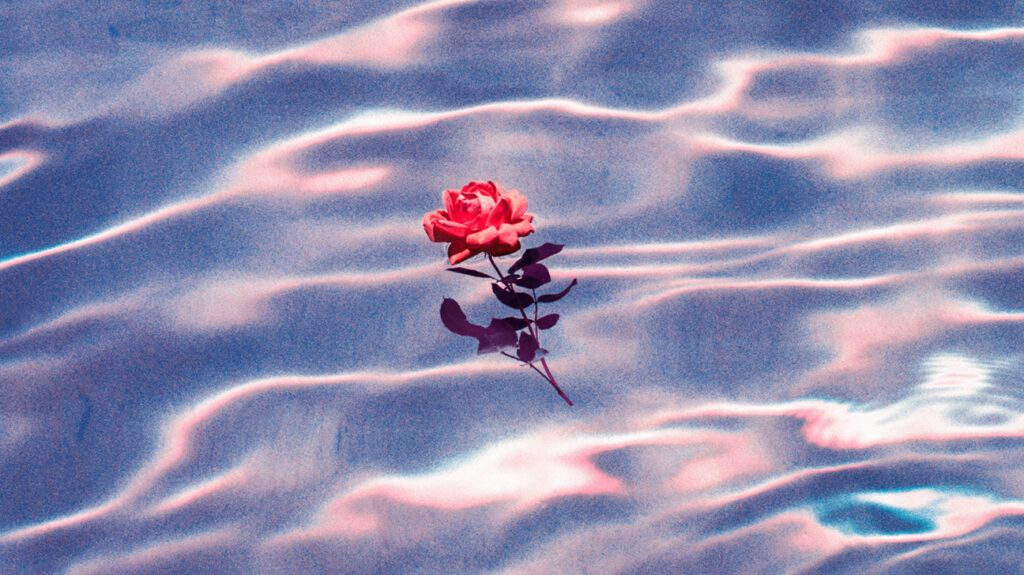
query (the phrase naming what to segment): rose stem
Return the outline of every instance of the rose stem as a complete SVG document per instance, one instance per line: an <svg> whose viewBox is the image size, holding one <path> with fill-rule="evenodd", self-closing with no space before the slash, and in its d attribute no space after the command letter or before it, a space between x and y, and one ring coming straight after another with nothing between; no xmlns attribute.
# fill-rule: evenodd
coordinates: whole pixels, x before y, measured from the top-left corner
<svg viewBox="0 0 1024 575"><path fill-rule="evenodd" d="M531 293L534 300L534 306L533 319L535 327L538 317L538 312L539 304L537 301L536 289L531 288ZM539 328L537 328L538 334L539 336ZM539 338L538 340L538 346L539 344Z"/></svg>
<svg viewBox="0 0 1024 575"><path fill-rule="evenodd" d="M529 367L539 374L544 379L548 380L548 377L531 363L525 363L526 366ZM520 362L519 358L506 352L500 352L501 354L514 360Z"/></svg>
<svg viewBox="0 0 1024 575"><path fill-rule="evenodd" d="M542 356L541 359L541 363L549 377L549 381L551 381L555 388L567 403L572 407L572 402L562 391L554 381L554 378L546 362L546 358ZM539 306L535 289L531 289L531 292L534 299L534 322L536 337L538 342L538 346L540 345L539 334L539 327L536 322L537 322Z"/></svg>
<svg viewBox="0 0 1024 575"><path fill-rule="evenodd" d="M544 357L540 357L540 361L547 375L541 372L534 366L532 362L525 362L535 371L550 383L558 394L570 407L574 404L557 383ZM488 259L498 275L500 281L511 294L516 294L514 287L511 283L504 279L506 276L498 267L492 256L488 254ZM527 329L540 347L539 330L536 328L535 323L531 324L523 308L519 308L522 317L527 323ZM536 314L537 304L534 289L534 294L535 318ZM507 356L512 357L517 360L519 359L503 352L502 353Z"/></svg>

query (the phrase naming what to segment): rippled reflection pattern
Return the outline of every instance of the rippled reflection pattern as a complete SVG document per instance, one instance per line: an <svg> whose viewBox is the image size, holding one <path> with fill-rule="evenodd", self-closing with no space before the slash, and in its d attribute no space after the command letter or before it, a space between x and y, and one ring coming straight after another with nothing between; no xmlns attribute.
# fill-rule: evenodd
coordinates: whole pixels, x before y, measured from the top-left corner
<svg viewBox="0 0 1024 575"><path fill-rule="evenodd" d="M337 3L156 3L14 2L0 6L0 532L0 573L646 574L651 573L1017 573L1024 566L1024 393L1021 389L1024 307L1024 8L1013 2L690 3L653 0L354 2ZM495 313L486 286L445 272L444 248L427 241L419 222L445 189L473 179L503 182L528 194L541 239L566 245L553 280L581 279L547 340L560 381L578 404L570 410L530 371L472 351L438 324L440 299L455 296L475 317Z"/></svg>

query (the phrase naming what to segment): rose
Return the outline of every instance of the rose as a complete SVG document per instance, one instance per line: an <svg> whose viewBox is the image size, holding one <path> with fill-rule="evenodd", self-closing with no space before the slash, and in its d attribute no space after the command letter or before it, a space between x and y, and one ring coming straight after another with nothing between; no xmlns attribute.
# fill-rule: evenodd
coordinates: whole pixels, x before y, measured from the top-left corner
<svg viewBox="0 0 1024 575"><path fill-rule="evenodd" d="M478 354L498 353L528 366L551 385L568 406L573 406L572 401L556 381L547 361L548 350L541 346L541 332L555 326L559 318L558 314L539 315L540 305L560 301L577 283L576 278L560 291L538 295L536 290L551 282L551 274L542 261L560 252L563 245L548 243L526 250L504 273L493 257L514 253L520 249L519 238L534 233L533 215L526 213L528 200L517 191L502 189L492 181L484 183L470 182L459 191L445 190L442 195L444 208L424 215L422 223L428 238L434 242L448 242L448 258L452 265L447 271L491 281L491 291L500 303L518 311L519 317L493 317L487 326L471 323L457 301L445 297L440 308L440 318L446 328L457 335L471 337L478 341ZM483 252L497 276L474 269L453 265ZM532 321L525 309L533 305Z"/></svg>
<svg viewBox="0 0 1024 575"><path fill-rule="evenodd" d="M519 238L528 235L534 231L532 224L533 215L526 213L528 205L527 199L517 191L500 189L493 181L484 183L470 182L459 191L445 190L441 197L446 208L425 214L422 225L432 242L449 242L448 253L450 264L456 264L481 252L496 256L514 253L520 249Z"/></svg>

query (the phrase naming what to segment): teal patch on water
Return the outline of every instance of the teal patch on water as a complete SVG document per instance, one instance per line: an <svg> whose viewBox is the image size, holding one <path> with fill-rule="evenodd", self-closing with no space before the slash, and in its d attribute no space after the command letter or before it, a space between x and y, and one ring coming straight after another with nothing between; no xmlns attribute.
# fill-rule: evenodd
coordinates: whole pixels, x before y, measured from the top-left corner
<svg viewBox="0 0 1024 575"><path fill-rule="evenodd" d="M936 526L927 508L911 510L868 500L863 497L854 495L832 499L817 506L815 512L820 522L852 535L890 535L919 534L934 530Z"/></svg>
<svg viewBox="0 0 1024 575"><path fill-rule="evenodd" d="M814 505L813 509L820 522L851 535L893 536L924 533L936 530L938 521L958 509L979 509L981 513L996 503L991 494L969 487L944 488L918 487L909 489L868 491L839 495L827 498Z"/></svg>

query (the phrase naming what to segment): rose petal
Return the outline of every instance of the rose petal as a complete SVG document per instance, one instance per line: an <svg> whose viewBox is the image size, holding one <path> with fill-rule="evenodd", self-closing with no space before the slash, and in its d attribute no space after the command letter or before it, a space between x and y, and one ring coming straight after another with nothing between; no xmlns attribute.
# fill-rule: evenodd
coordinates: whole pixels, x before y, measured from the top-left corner
<svg viewBox="0 0 1024 575"><path fill-rule="evenodd" d="M500 194L496 185L492 182L486 182L482 183L472 181L461 189L462 194L471 194L484 196L496 201L500 198Z"/></svg>
<svg viewBox="0 0 1024 575"><path fill-rule="evenodd" d="M498 230L498 244L503 247L508 248L518 245L519 241L518 242L519 235L515 227L509 224L502 224Z"/></svg>
<svg viewBox="0 0 1024 575"><path fill-rule="evenodd" d="M434 236L440 239L436 241L452 241L459 238L464 238L470 232L465 225L442 218L438 218L434 223Z"/></svg>
<svg viewBox="0 0 1024 575"><path fill-rule="evenodd" d="M435 211L436 212L429 212L424 215L422 222L423 227L430 240L434 242L442 241L435 238L435 222L440 216L439 212Z"/></svg>
<svg viewBox="0 0 1024 575"><path fill-rule="evenodd" d="M504 192L504 196L509 199L512 213L510 221L514 222L523 217L528 207L528 202L527 198L516 190L509 190Z"/></svg>
<svg viewBox="0 0 1024 575"><path fill-rule="evenodd" d="M507 198L501 198L490 213L487 220L486 225L489 226L498 227L509 222L509 217L512 213L511 206Z"/></svg>
<svg viewBox="0 0 1024 575"><path fill-rule="evenodd" d="M459 191L447 189L442 192L442 200L446 211L457 221L457 200L459 196Z"/></svg>
<svg viewBox="0 0 1024 575"><path fill-rule="evenodd" d="M466 245L475 250L480 251L484 251L498 240L498 230L493 227L487 227L477 232L467 235L465 239Z"/></svg>
<svg viewBox="0 0 1024 575"><path fill-rule="evenodd" d="M531 222L527 220L524 220L517 223L513 224L517 234L521 237L528 235L534 232L535 230Z"/></svg>
<svg viewBox="0 0 1024 575"><path fill-rule="evenodd" d="M448 255L450 263L453 265L465 260L474 255L474 252L466 247L465 241L458 239L451 243L448 248Z"/></svg>
<svg viewBox="0 0 1024 575"><path fill-rule="evenodd" d="M496 206L496 199L483 195L475 196L479 203L480 215L485 217L490 214L490 212L494 210Z"/></svg>
<svg viewBox="0 0 1024 575"><path fill-rule="evenodd" d="M435 242L449 242L455 239L465 237L469 232L465 225L454 222L447 219L447 215L442 209L425 215L423 221L423 226L429 238Z"/></svg>
<svg viewBox="0 0 1024 575"><path fill-rule="evenodd" d="M470 221L465 222L471 231L476 230L482 230L488 227L488 221L491 212L495 207L492 199L485 196L476 196L480 204L480 212L475 218Z"/></svg>
<svg viewBox="0 0 1024 575"><path fill-rule="evenodd" d="M467 196L459 194L453 198L454 204L454 210L451 219L460 223L469 224L479 218L481 211L481 202L477 196Z"/></svg>
<svg viewBox="0 0 1024 575"><path fill-rule="evenodd" d="M500 244L496 244L486 250L490 255L497 256L505 255L513 253L519 250L521 246L517 240L513 245L507 246Z"/></svg>

